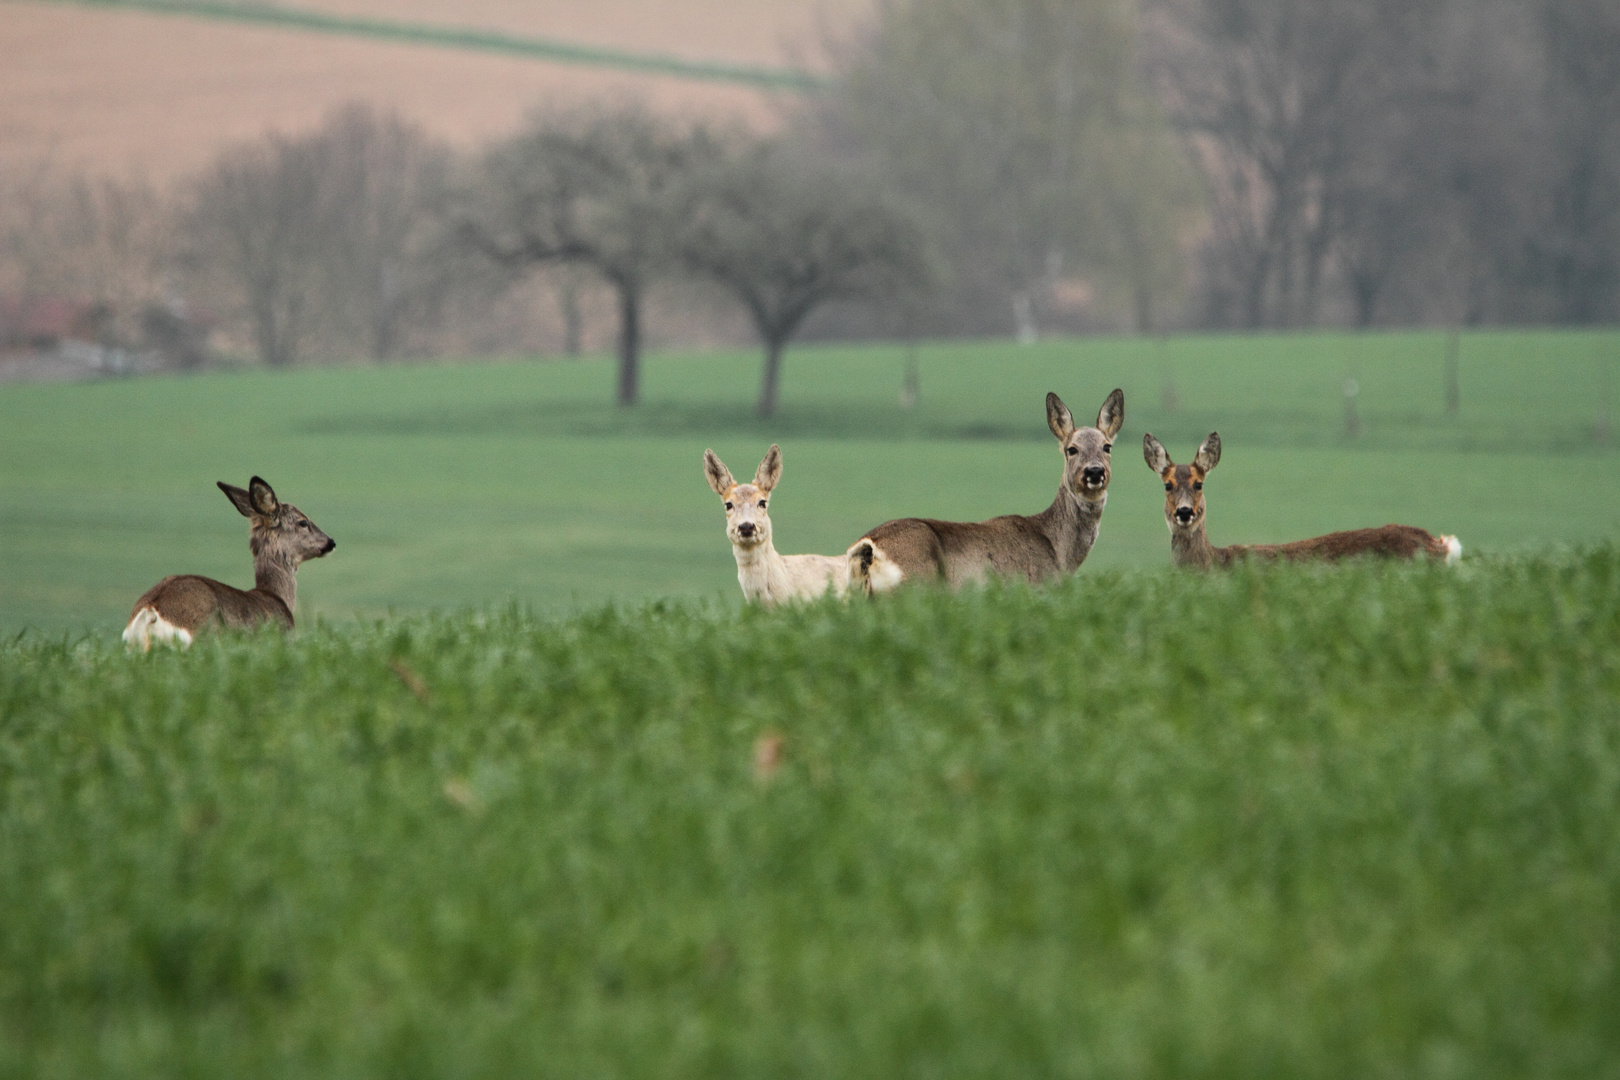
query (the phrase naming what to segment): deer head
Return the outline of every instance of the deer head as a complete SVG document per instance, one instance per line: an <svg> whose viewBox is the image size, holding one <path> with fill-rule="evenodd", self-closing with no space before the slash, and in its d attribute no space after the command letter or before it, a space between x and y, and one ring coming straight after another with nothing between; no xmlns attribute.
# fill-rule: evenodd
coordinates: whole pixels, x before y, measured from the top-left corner
<svg viewBox="0 0 1620 1080"><path fill-rule="evenodd" d="M1221 454L1221 443L1218 433L1212 432L1199 447L1192 464L1178 466L1171 461L1162 444L1149 433L1144 436L1144 460L1161 478L1166 492L1165 513L1167 524L1173 535L1179 532L1195 532L1203 527L1205 515L1203 484L1206 477L1217 465Z"/></svg>
<svg viewBox="0 0 1620 1080"><path fill-rule="evenodd" d="M1060 442L1065 456L1064 487L1079 499L1094 503L1104 500L1111 477L1111 443L1123 424L1124 404L1122 391L1116 388L1107 398L1100 410L1094 427L1077 428L1069 410L1055 393L1048 393L1046 401L1049 427Z"/></svg>
<svg viewBox="0 0 1620 1080"><path fill-rule="evenodd" d="M778 445L773 444L758 467L752 483L737 484L728 469L712 450L705 450L704 461L706 478L710 486L723 501L725 506L728 538L735 547L746 549L769 545L771 538L771 524L768 513L769 495L780 479L782 468L782 456Z"/></svg>
<svg viewBox="0 0 1620 1080"><path fill-rule="evenodd" d="M280 502L269 484L255 475L246 490L221 482L217 485L243 515L250 520L250 549L256 561L269 561L293 568L308 559L324 556L335 548L335 542L293 505Z"/></svg>

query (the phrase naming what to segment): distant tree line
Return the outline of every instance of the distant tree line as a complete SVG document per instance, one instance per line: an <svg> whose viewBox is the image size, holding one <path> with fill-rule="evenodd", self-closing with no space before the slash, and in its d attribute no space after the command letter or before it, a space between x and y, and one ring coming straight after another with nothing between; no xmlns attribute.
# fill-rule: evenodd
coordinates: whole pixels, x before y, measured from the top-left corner
<svg viewBox="0 0 1620 1080"><path fill-rule="evenodd" d="M1018 335L1100 330L1620 321L1620 4L1603 0L914 0L886 4L833 52L837 78L770 135L676 120L633 107L539 111L515 134L473 154L454 152L405 119L355 105L302 134L275 134L223 151L209 167L171 187L95 178L45 166L0 172L0 296L70 296L87 301L102 340L164 350L178 365L206 362L208 338L274 366L327 358L535 351L540 320L570 354L610 325L618 358L617 400L634 404L648 328L698 313L664 338L732 339L750 329L765 351L758 408L776 408L784 348L796 336Z"/></svg>

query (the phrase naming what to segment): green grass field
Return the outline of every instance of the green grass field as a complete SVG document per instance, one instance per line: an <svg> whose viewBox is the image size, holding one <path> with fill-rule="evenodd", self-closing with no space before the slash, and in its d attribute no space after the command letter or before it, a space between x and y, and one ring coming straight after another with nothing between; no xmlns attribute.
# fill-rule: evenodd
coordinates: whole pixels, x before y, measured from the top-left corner
<svg viewBox="0 0 1620 1080"><path fill-rule="evenodd" d="M1468 560L1455 570L1432 566L1251 567L1214 576L1099 570L1046 590L913 591L881 602L771 612L673 604L538 619L514 609L205 639L188 652L129 657L109 636L0 645L0 1075L47 1078L252 1077L979 1078L1605 1078L1620 1072L1620 548ZM782 739L774 773L754 766L761 739Z"/></svg>
<svg viewBox="0 0 1620 1080"><path fill-rule="evenodd" d="M803 349L790 356L783 415L768 425L752 419L753 355L654 357L642 409L612 410L604 361L245 372L0 392L0 1078L601 1077L940 1080L1620 1077L1620 480L1596 430L1620 333L1479 334L1463 340L1461 415L1443 415L1441 336L1416 334L923 346L921 405L898 409L899 348ZM741 608L719 506L700 474L705 445L746 475L774 439L787 469L772 509L780 549L833 552L892 515L974 518L1045 507L1062 469L1041 408L1049 388L1088 418L1115 384L1128 395L1103 535L1079 575L1047 589L1004 586L768 611ZM300 632L207 636L188 651L127 655L116 638L134 598L164 573L191 571L249 583L245 525L212 484L259 472L338 540L336 553L302 571ZM1184 460L1212 427L1226 450L1207 491L1215 542L1280 540L1395 519L1463 536L1461 565L1253 566L1211 576L1170 572L1160 487L1139 458L1145 428ZM1362 434L1345 435L1341 384L1356 378Z"/></svg>
<svg viewBox="0 0 1620 1080"><path fill-rule="evenodd" d="M608 407L612 372L606 360L225 373L80 385L0 386L0 632L117 632L136 597L165 573L202 572L244 587L252 582L245 525L213 485L260 473L339 541L335 554L300 573L300 614L339 619L517 601L543 611L588 607L609 598L720 597L734 603L738 592L719 507L702 479L700 453L711 444L737 473L750 472L772 440L783 445L786 475L772 508L779 550L838 552L877 522L907 514L966 519L1045 508L1062 470L1041 404L1049 388L1089 417L1114 385L1125 387L1128 406L1103 533L1084 570L1163 566L1169 559L1159 491L1139 456L1141 432L1151 429L1183 460L1210 429L1220 429L1226 453L1208 492L1214 542L1288 540L1340 528L1400 521L1460 535L1469 553L1541 549L1551 542L1595 542L1620 533L1620 480L1613 452L1594 445L1594 420L1612 397L1604 365L1620 350L1620 333L1473 333L1462 340L1460 416L1443 415L1441 335L1429 333L1190 338L921 346L922 402L909 414L897 407L902 350L882 347L804 348L789 353L781 417L761 424L748 413L759 377L754 353L653 357L647 364L645 406L625 414ZM1341 385L1357 378L1362 436L1345 438ZM1166 412L1160 387L1173 377L1182 407Z"/></svg>

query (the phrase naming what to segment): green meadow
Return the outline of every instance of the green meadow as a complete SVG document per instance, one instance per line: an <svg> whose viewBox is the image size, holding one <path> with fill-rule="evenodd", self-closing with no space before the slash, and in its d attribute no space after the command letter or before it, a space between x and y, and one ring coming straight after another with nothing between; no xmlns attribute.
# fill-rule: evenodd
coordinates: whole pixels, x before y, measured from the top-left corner
<svg viewBox="0 0 1620 1080"><path fill-rule="evenodd" d="M213 484L261 474L338 541L336 553L300 573L300 615L344 619L516 602L542 612L661 597L735 599L738 592L719 507L701 477L701 451L712 445L739 476L750 472L773 440L783 445L786 473L772 508L779 551L839 552L875 523L908 514L969 520L1046 507L1062 470L1044 419L1043 394L1056 390L1079 417L1091 417L1114 385L1126 389L1127 408L1102 535L1083 571L1163 566L1169 559L1158 490L1138 451L1146 429L1184 461L1209 430L1220 430L1226 453L1208 491L1214 543L1294 539L1335 529L1398 521L1460 535L1469 553L1523 551L1606 538L1620 532L1620 476L1594 428L1614 397L1608 367L1620 349L1620 332L1465 334L1460 345L1460 414L1445 414L1440 333L1054 341L1025 348L1001 342L920 345L921 399L909 413L898 406L904 347L803 347L788 354L781 415L765 423L750 414L759 365L754 352L651 356L640 409L611 408L611 363L519 361L217 373L89 384L0 386L0 632L118 631L136 597L165 573L203 573L245 587L252 582L245 525ZM1346 434L1343 383L1356 379L1359 436Z"/></svg>
<svg viewBox="0 0 1620 1080"><path fill-rule="evenodd" d="M0 1078L802 1078L806 1080L1620 1078L1620 486L1605 433L1619 333L1479 333L1462 339L1459 414L1446 415L1439 334L921 345L921 402L898 408L904 347L804 348L791 354L780 418L751 417L757 360L747 353L651 358L642 408L613 410L604 360L258 371L0 391ZM775 440L787 465L771 509L780 550L833 552L892 515L974 518L1047 506L1062 470L1041 402L1050 388L1088 420L1116 384L1128 397L1102 536L1080 573L1046 588L1009 584L763 611L741 606L721 511L699 467L705 445L745 476ZM245 524L212 484L260 473L339 541L300 574L300 631L207 635L188 651L127 654L116 637L136 595L171 571L251 581ZM1462 563L1245 566L1209 576L1170 571L1160 487L1139 456L1145 429L1184 461L1212 428L1226 447L1206 490L1215 542L1282 540L1393 519L1462 536ZM1356 380L1357 434L1346 431L1345 380Z"/></svg>
<svg viewBox="0 0 1620 1080"><path fill-rule="evenodd" d="M128 656L110 635L0 643L0 1075L21 1077L444 1078L1109 1078L1609 1078L1620 1068L1620 549L1604 546L1550 556L1474 557L1457 566L1252 567L1212 576L1105 569L1041 590L1013 586L768 612L669 602L547 618L512 608L203 639L188 652Z"/></svg>

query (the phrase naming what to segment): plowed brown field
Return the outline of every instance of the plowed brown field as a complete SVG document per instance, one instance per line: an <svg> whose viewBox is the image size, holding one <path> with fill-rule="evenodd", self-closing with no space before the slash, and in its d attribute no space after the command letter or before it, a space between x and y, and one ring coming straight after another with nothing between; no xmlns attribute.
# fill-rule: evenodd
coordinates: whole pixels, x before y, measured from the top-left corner
<svg viewBox="0 0 1620 1080"><path fill-rule="evenodd" d="M271 129L294 130L314 124L330 109L355 99L393 108L466 146L511 128L531 106L602 98L640 98L666 110L772 123L781 106L770 93L739 85L639 74L430 46L401 44L176 16L0 0L0 159L15 163L45 161L169 177L199 165L222 144ZM771 66L816 66L827 33L845 29L870 8L870 0L471 0L300 0L291 6L341 15L482 30L696 60Z"/></svg>

